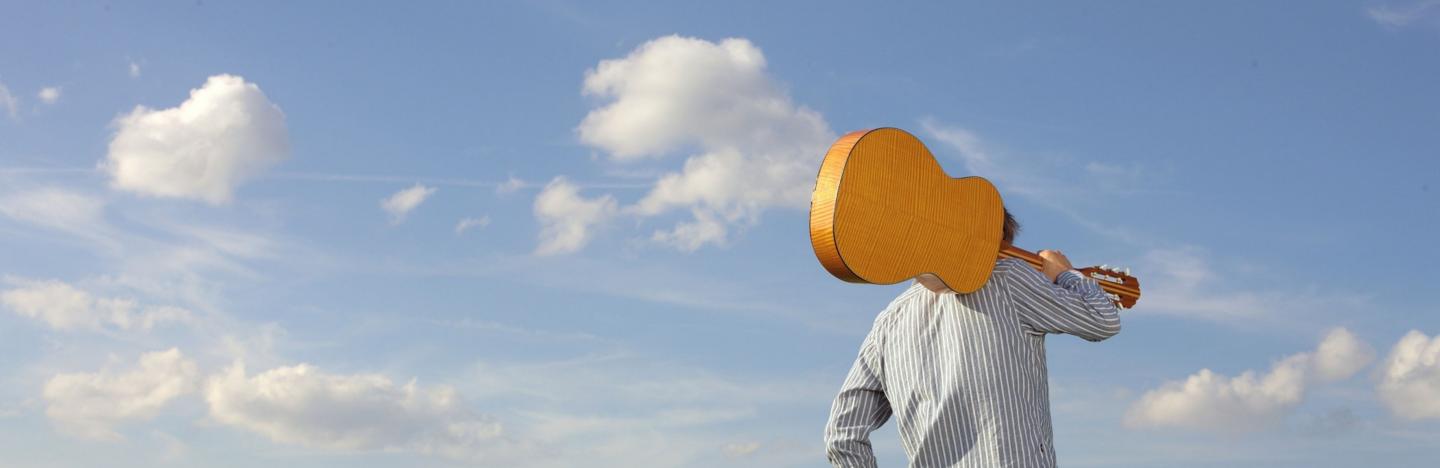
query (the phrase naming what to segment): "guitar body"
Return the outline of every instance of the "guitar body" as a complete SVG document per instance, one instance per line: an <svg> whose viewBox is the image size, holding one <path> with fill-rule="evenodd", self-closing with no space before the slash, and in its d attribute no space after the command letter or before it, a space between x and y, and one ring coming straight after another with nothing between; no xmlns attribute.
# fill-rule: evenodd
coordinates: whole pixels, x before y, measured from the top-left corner
<svg viewBox="0 0 1440 468"><path fill-rule="evenodd" d="M1017 258L1037 269L1043 269L1044 260L1037 254L1011 245L1001 248L1004 205L996 188L983 177L948 177L927 148L913 135L892 127L848 133L831 146L824 158L812 197L810 216L810 232L813 250L825 269L842 280L858 283L893 284L926 274L935 276L954 292L971 293L986 285L998 257ZM1094 280L1119 308L1132 308L1140 296L1140 283L1127 269L1102 265L1076 269Z"/></svg>
<svg viewBox="0 0 1440 468"><path fill-rule="evenodd" d="M986 284L994 267L1001 243L1004 206L998 191L988 180L978 177L953 178L947 175L924 144L911 134L891 127L849 133L832 145L824 158L812 197L810 228L812 245L819 261L834 276L853 283L894 284L927 273L937 276L948 288L961 293L973 292Z"/></svg>

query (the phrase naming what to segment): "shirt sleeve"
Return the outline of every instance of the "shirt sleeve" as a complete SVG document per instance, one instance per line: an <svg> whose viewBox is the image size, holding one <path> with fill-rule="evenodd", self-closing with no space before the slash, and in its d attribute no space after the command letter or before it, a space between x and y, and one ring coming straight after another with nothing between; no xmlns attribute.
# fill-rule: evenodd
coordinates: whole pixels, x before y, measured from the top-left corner
<svg viewBox="0 0 1440 468"><path fill-rule="evenodd" d="M883 378L883 357L877 342L882 322L878 320L862 344L859 354L833 403L825 433L828 460L834 467L877 467L869 435L884 424L892 414L891 407L884 393Z"/></svg>
<svg viewBox="0 0 1440 468"><path fill-rule="evenodd" d="M1027 266L1010 266L1009 271L1011 296L1017 307L1022 323L1036 333L1061 333L1075 335L1089 341L1100 341L1119 333L1121 326L1118 312L1113 302L1094 281L1073 270L1062 272L1055 283L1050 282L1041 272Z"/></svg>

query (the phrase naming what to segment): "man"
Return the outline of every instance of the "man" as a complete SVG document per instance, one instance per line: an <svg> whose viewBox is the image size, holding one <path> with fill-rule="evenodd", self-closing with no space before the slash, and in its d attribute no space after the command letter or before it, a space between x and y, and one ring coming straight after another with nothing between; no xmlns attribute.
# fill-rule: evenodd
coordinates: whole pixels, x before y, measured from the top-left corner
<svg viewBox="0 0 1440 468"><path fill-rule="evenodd" d="M914 467L1055 467L1044 342L1047 333L1068 333L1090 341L1101 341L1120 332L1120 323L1115 306L1094 281L1073 270L1067 258L1060 251L1042 250L1043 273L1017 259L999 259L988 283L973 293L957 295L932 276L921 277L879 314L833 404L825 435L829 461L836 467L872 467L876 464L868 436L895 414L903 446ZM1009 246L1020 228L1007 209L1002 239Z"/></svg>

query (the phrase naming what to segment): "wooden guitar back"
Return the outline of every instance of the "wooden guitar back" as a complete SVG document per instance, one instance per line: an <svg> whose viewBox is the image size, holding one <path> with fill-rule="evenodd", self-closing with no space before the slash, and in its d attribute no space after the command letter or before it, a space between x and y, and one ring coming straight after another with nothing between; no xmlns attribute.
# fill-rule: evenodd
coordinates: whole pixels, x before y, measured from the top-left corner
<svg viewBox="0 0 1440 468"><path fill-rule="evenodd" d="M939 277L951 290L964 293L976 291L989 280L1001 243L1004 207L999 193L989 181L979 177L948 177L927 148L913 135L892 127L848 133L831 146L824 159L812 198L810 226L812 245L819 260L828 271L844 281L890 285L928 272Z"/></svg>

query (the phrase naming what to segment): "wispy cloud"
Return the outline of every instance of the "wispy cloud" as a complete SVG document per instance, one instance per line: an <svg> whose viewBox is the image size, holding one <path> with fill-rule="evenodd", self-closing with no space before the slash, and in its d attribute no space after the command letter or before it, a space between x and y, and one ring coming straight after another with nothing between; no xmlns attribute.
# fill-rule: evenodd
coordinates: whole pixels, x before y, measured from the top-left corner
<svg viewBox="0 0 1440 468"><path fill-rule="evenodd" d="M86 291L64 282L53 280L33 280L11 277L6 277L3 282L11 287L0 292L0 304L18 314L41 321L53 328L61 330L80 329L98 330L108 326L124 330L148 330L159 324L170 322L185 323L193 319L189 310L172 306L143 306L132 298L118 297L97 297Z"/></svg>
<svg viewBox="0 0 1440 468"><path fill-rule="evenodd" d="M2 83L0 83L0 108L4 108L11 120L18 120L19 116L19 99Z"/></svg>
<svg viewBox="0 0 1440 468"><path fill-rule="evenodd" d="M1371 19L1384 26L1394 28L1404 27L1421 20L1440 18L1440 0L1424 0L1403 5L1384 4L1367 8L1366 13Z"/></svg>
<svg viewBox="0 0 1440 468"><path fill-rule="evenodd" d="M94 255L88 276L47 280L26 279L43 273L23 265L10 265L0 274L11 277L9 290L18 294L11 307L23 304L33 317L56 323L69 323L73 317L89 317L76 323L100 324L102 331L140 329L170 321L184 322L209 339L252 328L227 316L221 291L229 287L265 279L260 267L282 264L297 267L319 267L329 261L325 252L285 237L226 226L190 222L172 210L135 209L133 203L116 204L110 197L51 186L38 188L20 187L9 193L0 192L0 226L10 221L17 229L6 234L74 247ZM79 298L61 302L60 297ZM184 309L188 314L169 313Z"/></svg>
<svg viewBox="0 0 1440 468"><path fill-rule="evenodd" d="M1345 291L1321 291L1314 288L1258 287L1250 286L1254 273L1243 275L1237 265L1216 265L1216 258L1197 246L1185 246L1176 248L1161 248L1145 251L1134 271L1142 277L1142 297L1133 314L1154 314L1225 323L1235 325L1291 322L1299 316L1309 317L1308 324L1328 313L1338 316L1373 307L1365 294Z"/></svg>
<svg viewBox="0 0 1440 468"><path fill-rule="evenodd" d="M956 154L964 166L966 173L952 175L977 175L993 181L1003 196L1016 195L1063 214L1072 221L1097 233L1118 240L1135 243L1141 239L1128 228L1099 221L1085 206L1087 202L1094 203L1106 196L1129 195L1143 191L1143 183L1148 174L1139 166L1125 166L1099 161L1089 161L1084 163L1047 161L996 150L973 131L962 127L944 124L926 117L920 121L922 132L941 144L939 154ZM1085 172L1094 175L1080 183L1072 176L1063 177L1059 174L1071 174Z"/></svg>
<svg viewBox="0 0 1440 468"><path fill-rule="evenodd" d="M380 208L390 216L390 224L395 225L402 224L408 214L435 193L437 189L417 183L413 186L396 192L390 196L380 201Z"/></svg>
<svg viewBox="0 0 1440 468"><path fill-rule="evenodd" d="M103 217L108 201L102 197L87 193L54 187L47 187L0 194L0 214L17 221L59 231L108 245L114 244L108 224Z"/></svg>
<svg viewBox="0 0 1440 468"><path fill-rule="evenodd" d="M730 466L735 460L715 459L743 457L750 463L764 466L785 455L783 444L773 444L766 431L741 430L762 415L784 413L800 406L819 410L834 395L831 385L806 376L776 377L748 377L723 374L625 352L590 354L563 360L516 363L480 362L475 366L467 383L460 387L464 393L488 401L504 401L515 413L509 420L517 435L541 442L559 466ZM714 431L722 429L743 442L716 437ZM803 451L814 454L820 449L816 441Z"/></svg>
<svg viewBox="0 0 1440 468"><path fill-rule="evenodd" d="M728 314L801 326L816 333L852 335L857 327L867 326L873 317L839 317L827 311L854 307L840 299L803 298L776 286L775 281L710 274L703 269L676 269L664 263L633 258L622 261L605 260L583 256L492 255L478 258L463 258L448 262L369 265L363 268L381 268L392 274L429 276L478 277L517 282L550 289L562 289L629 300L635 300L677 308L691 312Z"/></svg>
<svg viewBox="0 0 1440 468"><path fill-rule="evenodd" d="M418 183L428 186L441 186L491 188L504 193L539 187L514 177L502 181L496 180L452 178L439 178L422 176L324 173L290 172L278 172L269 175L270 178L295 180L337 182L376 183ZM576 187L591 189L642 189L649 188L651 184L631 182L571 181Z"/></svg>
<svg viewBox="0 0 1440 468"><path fill-rule="evenodd" d="M478 218L473 218L467 217L458 221L454 229L455 235L463 234L464 232L473 228L483 228L488 226L491 222L490 216L482 216Z"/></svg>
<svg viewBox="0 0 1440 468"><path fill-rule="evenodd" d="M995 149L974 132L964 128L940 123L932 119L921 119L922 131L942 145L941 149L958 157L968 175L979 175L993 180L1004 195L1019 196L1062 214L1077 224L1096 233L1137 248L1135 271L1142 280L1142 297L1134 314L1157 314L1235 324L1252 324L1285 320L1295 314L1313 315L1325 311L1355 311L1369 306L1366 295L1342 291L1324 292L1309 288L1282 285L1262 288L1251 286L1228 264L1216 264L1223 260L1194 244L1198 239L1170 240L1164 243L1149 239L1126 226L1106 223L1095 204L1120 200L1150 191L1148 179L1156 175L1138 165L1099 161L1044 160ZM1077 173L1088 174L1083 178L1073 177Z"/></svg>
<svg viewBox="0 0 1440 468"><path fill-rule="evenodd" d="M546 341L577 342L593 343L605 340L593 334L581 332L563 332L548 330L527 328L503 323L467 318L457 320L432 320L428 321L436 326L502 334L531 340Z"/></svg>
<svg viewBox="0 0 1440 468"><path fill-rule="evenodd" d="M260 179L350 183L395 184L415 183L437 187L462 187L495 189L501 195L529 189L542 189L543 185L531 183L513 176L503 180L428 177L421 175L394 175L275 171L256 176ZM91 167L32 167L13 166L0 168L0 175L57 174L103 174L104 170ZM653 187L653 182L637 182L594 180L570 180L571 184L584 189L632 190L647 189ZM651 175L644 178L653 179L657 176Z"/></svg>
<svg viewBox="0 0 1440 468"><path fill-rule="evenodd" d="M507 180L499 184L495 188L497 194L506 194L514 192L529 185L523 180L511 174Z"/></svg>

